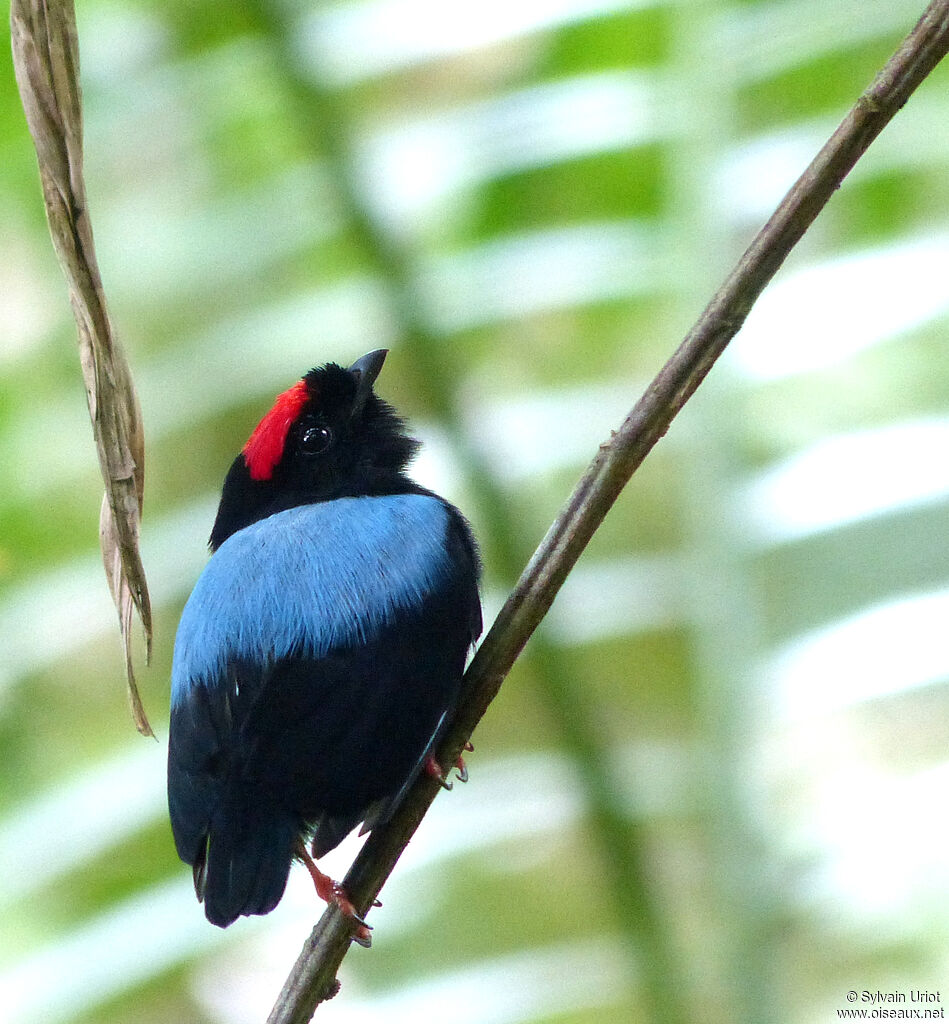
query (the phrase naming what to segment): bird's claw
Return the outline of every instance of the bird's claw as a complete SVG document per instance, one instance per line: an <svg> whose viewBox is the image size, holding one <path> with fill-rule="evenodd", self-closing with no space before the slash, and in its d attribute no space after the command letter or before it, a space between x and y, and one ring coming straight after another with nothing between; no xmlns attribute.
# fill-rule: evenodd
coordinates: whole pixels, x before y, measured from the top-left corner
<svg viewBox="0 0 949 1024"><path fill-rule="evenodd" d="M445 772L433 756L428 756L425 762L425 770L428 775L436 780L443 789L450 792L453 787L453 781L447 778ZM467 783L469 779L469 774L463 757L459 756L455 764L456 772L455 778L462 783ZM470 749L470 744L466 744L466 749Z"/></svg>
<svg viewBox="0 0 949 1024"><path fill-rule="evenodd" d="M451 780L447 779L444 772L439 763L435 760L434 756L430 755L425 759L424 769L426 774L435 779L442 788L447 791L451 791L453 787Z"/></svg>
<svg viewBox="0 0 949 1024"><path fill-rule="evenodd" d="M334 889L333 900L339 909L342 915L354 922L356 926L351 939L364 948L370 948L372 943L371 933L373 927L368 924L363 916L357 913L354 906L342 886L338 883L334 883ZM372 906L379 905L374 899Z"/></svg>
<svg viewBox="0 0 949 1024"><path fill-rule="evenodd" d="M344 887L320 870L301 841L298 845L297 851L311 875L318 896L326 902L335 904L343 916L352 920L356 926L352 940L365 948L371 947L371 932L372 928L356 910ZM374 898L371 906L381 906L380 902Z"/></svg>
<svg viewBox="0 0 949 1024"><path fill-rule="evenodd" d="M373 926L370 926L363 917L356 913L352 908L350 913L343 911L345 915L349 917L359 925L366 928L371 931Z"/></svg>

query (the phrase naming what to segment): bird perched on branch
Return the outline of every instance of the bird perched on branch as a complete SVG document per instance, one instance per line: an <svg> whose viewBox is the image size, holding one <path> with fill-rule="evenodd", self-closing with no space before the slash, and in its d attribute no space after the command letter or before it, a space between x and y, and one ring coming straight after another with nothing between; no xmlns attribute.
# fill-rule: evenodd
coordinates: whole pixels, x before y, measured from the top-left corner
<svg viewBox="0 0 949 1024"><path fill-rule="evenodd" d="M177 852L193 869L195 890L209 921L224 928L239 916L268 913L280 902L294 857L305 862L321 895L355 919L355 940L368 945L369 933L343 890L313 863L361 823L365 832L385 821L419 771L434 765L431 754L457 701L467 653L481 630L478 553L469 526L456 507L406 477L406 468L418 447L393 409L372 390L387 353L379 349L346 368L333 363L314 369L276 399L227 473L210 543L212 555L183 611L175 643L168 765L169 810Z"/></svg>

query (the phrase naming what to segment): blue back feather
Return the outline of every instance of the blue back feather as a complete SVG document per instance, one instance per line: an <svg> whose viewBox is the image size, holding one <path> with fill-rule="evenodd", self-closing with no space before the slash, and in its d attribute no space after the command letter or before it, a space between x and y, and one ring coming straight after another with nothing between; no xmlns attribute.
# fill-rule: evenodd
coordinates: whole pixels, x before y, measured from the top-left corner
<svg viewBox="0 0 949 1024"><path fill-rule="evenodd" d="M172 705L179 703L195 683L212 684L223 676L228 659L236 657L264 664L292 655L321 656L333 649L369 641L401 614L420 607L424 597L448 582L453 569L446 542L450 513L436 497L418 494L396 495L345 498L292 508L259 521L231 535L212 556L185 606L177 633L172 672Z"/></svg>

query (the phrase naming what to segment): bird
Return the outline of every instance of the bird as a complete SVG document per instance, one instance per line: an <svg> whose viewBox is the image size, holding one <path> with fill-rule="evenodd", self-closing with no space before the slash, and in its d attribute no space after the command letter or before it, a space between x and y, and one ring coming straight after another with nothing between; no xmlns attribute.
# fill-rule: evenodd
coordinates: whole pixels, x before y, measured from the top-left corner
<svg viewBox="0 0 949 1024"><path fill-rule="evenodd" d="M307 865L319 895L354 920L354 940L369 945L369 929L340 885L322 873L315 863L361 824L361 834L386 822L421 770L445 778L432 754L457 705L466 660L482 629L479 551L469 523L454 505L411 479L406 470L421 445L407 433L404 420L373 389L388 350L372 351L347 367L331 362L314 368L275 399L227 471L208 546L211 554L182 611L173 653L167 775L169 815L177 854L193 871L195 892L210 923L224 928L242 916L267 914L281 901L294 860Z"/></svg>

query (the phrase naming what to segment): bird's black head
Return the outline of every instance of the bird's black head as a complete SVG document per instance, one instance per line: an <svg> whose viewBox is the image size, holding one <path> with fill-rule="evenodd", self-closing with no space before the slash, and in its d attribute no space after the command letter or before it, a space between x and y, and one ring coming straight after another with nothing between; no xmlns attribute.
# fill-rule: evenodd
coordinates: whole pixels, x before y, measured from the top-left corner
<svg viewBox="0 0 949 1024"><path fill-rule="evenodd" d="M284 509L340 497L404 492L415 487L403 474L419 443L406 435L402 421L391 407L374 393L373 385L388 352L379 349L364 356L347 369L332 362L314 369L276 399L272 409L263 417L228 472L210 542L212 551L239 529Z"/></svg>

